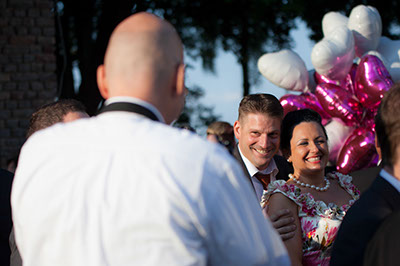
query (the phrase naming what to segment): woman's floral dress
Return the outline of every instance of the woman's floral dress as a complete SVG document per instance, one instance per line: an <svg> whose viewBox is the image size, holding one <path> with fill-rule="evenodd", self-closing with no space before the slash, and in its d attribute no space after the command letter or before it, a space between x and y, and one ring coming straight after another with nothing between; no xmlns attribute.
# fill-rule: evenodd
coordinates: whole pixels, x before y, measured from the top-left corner
<svg viewBox="0 0 400 266"><path fill-rule="evenodd" d="M344 175L336 172L328 174L328 178L338 180L338 183L351 195L352 199L346 204L342 206L338 206L333 203L326 204L325 202L316 200L310 193L301 193L300 188L292 184L288 184L283 180L278 180L270 183L268 187L268 193L264 192L261 203L264 208L270 196L275 193L281 193L293 201L299 206L298 211L302 232L302 237L303 265L329 265L331 254L332 246L341 222L348 209L359 197L360 193L352 183L352 177L348 175Z"/></svg>

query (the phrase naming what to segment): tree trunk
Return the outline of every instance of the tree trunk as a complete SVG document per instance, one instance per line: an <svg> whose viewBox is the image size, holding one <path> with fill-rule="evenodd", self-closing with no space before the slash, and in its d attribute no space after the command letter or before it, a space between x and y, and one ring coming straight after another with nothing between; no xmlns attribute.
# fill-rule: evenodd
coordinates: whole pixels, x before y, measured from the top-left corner
<svg viewBox="0 0 400 266"><path fill-rule="evenodd" d="M57 62L57 68L58 90L57 97L61 98L74 98L75 95L74 90L74 81L72 73L72 61L70 53L71 47L71 41L69 37L71 32L71 29L68 22L71 17L73 17L73 8L68 4L64 5L63 15L57 14L55 20L56 24Z"/></svg>
<svg viewBox="0 0 400 266"><path fill-rule="evenodd" d="M242 68L243 86L243 96L250 94L250 90L249 75L248 64L248 60L242 60L241 63Z"/></svg>
<svg viewBox="0 0 400 266"><path fill-rule="evenodd" d="M85 75L82 75L82 81L79 93L79 98L86 106L89 114L91 115L95 114L102 99L98 89L96 77L97 67L103 63L104 57L108 42L110 36L115 27L124 19L130 15L133 7L133 3L129 1L119 0L104 0L101 7L100 6L102 13L99 20L98 31L98 35L97 37L93 55L89 62L87 62L87 68L85 71Z"/></svg>
<svg viewBox="0 0 400 266"><path fill-rule="evenodd" d="M242 20L241 29L242 34L240 36L240 57L239 61L242 67L243 87L243 96L247 96L250 92L249 73L249 53L248 40L249 36L248 31L248 16L247 18L248 5L247 1L244 1L243 6L244 6L241 19Z"/></svg>

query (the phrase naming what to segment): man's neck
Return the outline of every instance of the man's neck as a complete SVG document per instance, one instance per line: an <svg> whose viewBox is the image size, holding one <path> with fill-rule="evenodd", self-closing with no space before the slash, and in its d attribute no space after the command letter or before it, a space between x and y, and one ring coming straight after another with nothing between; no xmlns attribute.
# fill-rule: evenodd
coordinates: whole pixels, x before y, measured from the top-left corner
<svg viewBox="0 0 400 266"><path fill-rule="evenodd" d="M385 166L384 169L395 178L400 181L400 162L398 162L392 167Z"/></svg>
<svg viewBox="0 0 400 266"><path fill-rule="evenodd" d="M105 101L105 105L106 105L117 102L128 102L138 104L148 109L154 113L157 117L160 122L165 123L164 117L163 117L158 109L153 105L149 103L138 98L136 98L128 96L117 96L109 98Z"/></svg>

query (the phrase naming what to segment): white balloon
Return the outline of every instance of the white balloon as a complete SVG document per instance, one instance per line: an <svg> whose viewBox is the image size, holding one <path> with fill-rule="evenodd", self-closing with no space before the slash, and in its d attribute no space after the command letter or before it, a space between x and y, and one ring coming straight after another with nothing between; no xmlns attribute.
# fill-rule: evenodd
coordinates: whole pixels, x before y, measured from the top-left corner
<svg viewBox="0 0 400 266"><path fill-rule="evenodd" d="M378 45L377 52L386 60L382 60L385 66L389 72L394 82L399 81L400 81L400 40L392 40L384 36L380 38L379 47Z"/></svg>
<svg viewBox="0 0 400 266"><path fill-rule="evenodd" d="M342 123L340 119L336 118L332 118L332 119L325 127L328 137L329 157L329 161L335 165L336 163L337 156L345 141L354 129L354 127L347 126Z"/></svg>
<svg viewBox="0 0 400 266"><path fill-rule="evenodd" d="M369 55L373 55L379 58L382 62L386 68L388 70L389 70L390 64L383 55L379 52L375 50L372 50L366 53Z"/></svg>
<svg viewBox="0 0 400 266"><path fill-rule="evenodd" d="M267 53L260 57L258 61L258 68L261 74L268 80L274 84L278 86L287 90L303 91L308 83L308 73L304 62L296 52L286 49L275 53Z"/></svg>
<svg viewBox="0 0 400 266"><path fill-rule="evenodd" d="M324 36L327 36L337 28L339 27L343 27L343 26L347 27L348 23L348 17L345 16L338 12L329 12L324 15L324 16L322 20L322 28Z"/></svg>
<svg viewBox="0 0 400 266"><path fill-rule="evenodd" d="M329 35L325 37L313 47L311 55L311 60L315 69L319 74L327 77L332 80L343 80L349 72L352 66L355 52L354 51L354 40L352 32L346 27L341 26L329 33Z"/></svg>
<svg viewBox="0 0 400 266"><path fill-rule="evenodd" d="M376 50L379 44L379 42L382 32L382 23L381 18L377 9L371 6L359 5L352 9L349 18L348 24L348 28L353 31L355 42L355 46L356 56L361 58L364 54L371 50Z"/></svg>

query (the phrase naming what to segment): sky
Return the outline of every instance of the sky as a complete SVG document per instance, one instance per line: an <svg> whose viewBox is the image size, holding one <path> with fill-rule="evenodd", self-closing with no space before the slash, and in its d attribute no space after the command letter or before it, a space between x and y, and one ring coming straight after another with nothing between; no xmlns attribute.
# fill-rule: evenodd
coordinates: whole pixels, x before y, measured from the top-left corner
<svg viewBox="0 0 400 266"><path fill-rule="evenodd" d="M215 73L206 72L202 69L201 60L194 61L186 56L185 61L194 67L187 69L186 76L186 85L189 87L197 85L204 89L205 95L200 101L205 105L214 107L214 113L220 116L221 120L233 124L237 117L237 111L242 95L242 73L241 68L233 54L225 52L221 49L218 53L215 63ZM303 59L308 70L314 69L311 62L311 51L315 43L308 39L309 31L306 27L305 23L299 20L297 24L298 28L291 31L291 35L293 39L293 50ZM268 93L272 94L278 98L291 92L278 87L270 82L259 73L260 77L260 83L256 86L252 87L250 93Z"/></svg>

